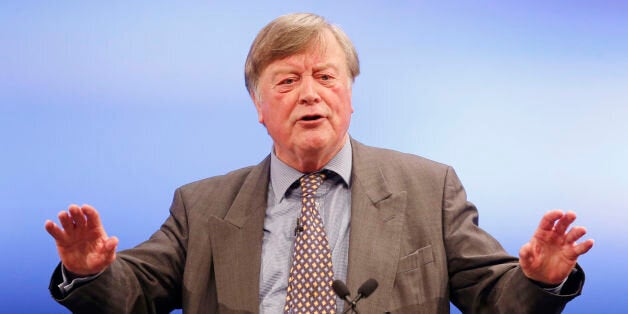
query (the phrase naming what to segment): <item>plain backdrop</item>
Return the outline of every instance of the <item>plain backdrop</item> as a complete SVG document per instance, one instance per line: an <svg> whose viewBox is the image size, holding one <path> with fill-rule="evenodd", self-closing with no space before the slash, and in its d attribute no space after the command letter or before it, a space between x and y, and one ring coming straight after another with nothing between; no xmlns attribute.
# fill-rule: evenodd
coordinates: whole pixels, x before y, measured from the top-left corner
<svg viewBox="0 0 628 314"><path fill-rule="evenodd" d="M314 12L341 26L353 40L359 52L362 74L357 78L353 92L354 112L350 134L364 143L421 155L454 166L480 213L480 225L494 235L514 255L529 238L543 213L553 208L574 209L596 243L591 252L579 260L587 275L583 295L569 304L564 313L623 313L628 306L626 223L628 219L628 4L618 1L307 1L287 3L276 1L7 1L0 2L0 207L2 211L0 273L0 313L68 313L52 300L47 289L50 274L59 261L54 243L42 226L70 203L89 203L99 209L108 233L120 237L119 249L129 248L148 238L167 216L174 189L182 184L260 162L269 153L272 143L257 118L243 82L243 65L249 46L259 29L275 17L289 12Z"/></svg>

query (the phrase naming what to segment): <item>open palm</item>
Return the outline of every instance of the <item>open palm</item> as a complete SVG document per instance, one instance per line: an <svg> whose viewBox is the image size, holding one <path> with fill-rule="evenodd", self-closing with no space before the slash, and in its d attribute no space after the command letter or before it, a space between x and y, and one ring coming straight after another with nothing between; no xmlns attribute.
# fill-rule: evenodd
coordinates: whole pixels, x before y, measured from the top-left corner
<svg viewBox="0 0 628 314"><path fill-rule="evenodd" d="M567 232L568 227L575 221L576 217L575 213L571 212L564 213L559 210L554 210L545 214L540 223L531 240L521 247L519 254L520 258L520 264L525 275L530 279L551 285L556 285L561 283L570 273L574 267L579 256L589 251L593 245L594 241L590 239L578 244L576 242L587 233L585 227L574 226Z"/></svg>
<svg viewBox="0 0 628 314"><path fill-rule="evenodd" d="M55 240L59 256L65 268L72 273L83 276L99 273L115 260L115 250L119 240L115 237L108 237L100 221L98 212L92 207L88 205L84 205L80 207L76 205L70 205L67 211L61 211L58 216L63 229L50 220L46 220L45 227L48 232Z"/></svg>

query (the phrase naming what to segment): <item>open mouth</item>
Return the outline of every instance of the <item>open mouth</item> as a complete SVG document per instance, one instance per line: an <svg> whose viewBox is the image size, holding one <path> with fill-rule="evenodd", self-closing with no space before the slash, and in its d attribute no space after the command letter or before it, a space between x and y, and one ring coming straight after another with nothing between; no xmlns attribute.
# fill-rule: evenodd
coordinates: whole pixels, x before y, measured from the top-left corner
<svg viewBox="0 0 628 314"><path fill-rule="evenodd" d="M302 116L301 120L306 121L314 121L319 119L323 117L320 115L308 115L303 117Z"/></svg>

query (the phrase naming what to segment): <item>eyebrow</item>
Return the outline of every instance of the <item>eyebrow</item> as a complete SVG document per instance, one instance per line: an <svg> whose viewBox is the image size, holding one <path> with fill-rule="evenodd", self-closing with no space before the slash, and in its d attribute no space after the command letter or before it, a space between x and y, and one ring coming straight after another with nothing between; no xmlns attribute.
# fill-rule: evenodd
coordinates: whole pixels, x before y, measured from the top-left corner
<svg viewBox="0 0 628 314"><path fill-rule="evenodd" d="M286 74L295 73L299 73L300 71L295 70L299 67L295 66L286 65L277 68L271 73L271 77L274 78L279 75ZM327 69L331 69L337 72L339 71L337 66L333 63L324 63L313 66L313 72L316 72Z"/></svg>
<svg viewBox="0 0 628 314"><path fill-rule="evenodd" d="M338 72L338 67L333 63L322 63L324 64L315 65L313 68L314 72L320 71L326 69L331 69L337 72Z"/></svg>

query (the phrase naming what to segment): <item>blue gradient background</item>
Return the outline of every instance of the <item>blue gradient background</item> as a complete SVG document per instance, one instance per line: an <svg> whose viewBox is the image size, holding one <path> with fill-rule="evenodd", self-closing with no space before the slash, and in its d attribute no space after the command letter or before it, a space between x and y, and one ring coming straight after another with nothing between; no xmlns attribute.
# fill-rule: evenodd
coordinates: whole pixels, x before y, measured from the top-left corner
<svg viewBox="0 0 628 314"><path fill-rule="evenodd" d="M218 2L111 1L104 3L49 1L1 1L0 6L0 138L2 143L0 189L2 215L0 271L2 313L67 313L48 296L48 279L58 260L54 244L42 225L70 203L90 203L99 209L109 234L120 237L120 249L129 248L147 238L165 220L174 189L182 184L259 162L270 151L271 141L257 121L255 111L243 85L243 64L250 44L258 30L277 15L298 11L317 12L345 29L359 50L363 72L354 85L354 114L350 133L361 142L422 155L454 166L481 213L480 225L498 238L509 252L516 255L520 246L527 241L544 211L555 208L574 209L597 243L591 252L579 260L588 275L583 295L568 305L565 313L623 313L627 307L628 278L626 232L628 211L628 4L618 1L527 1L523 2L485 1L310 2L289 4L268 2Z"/></svg>

